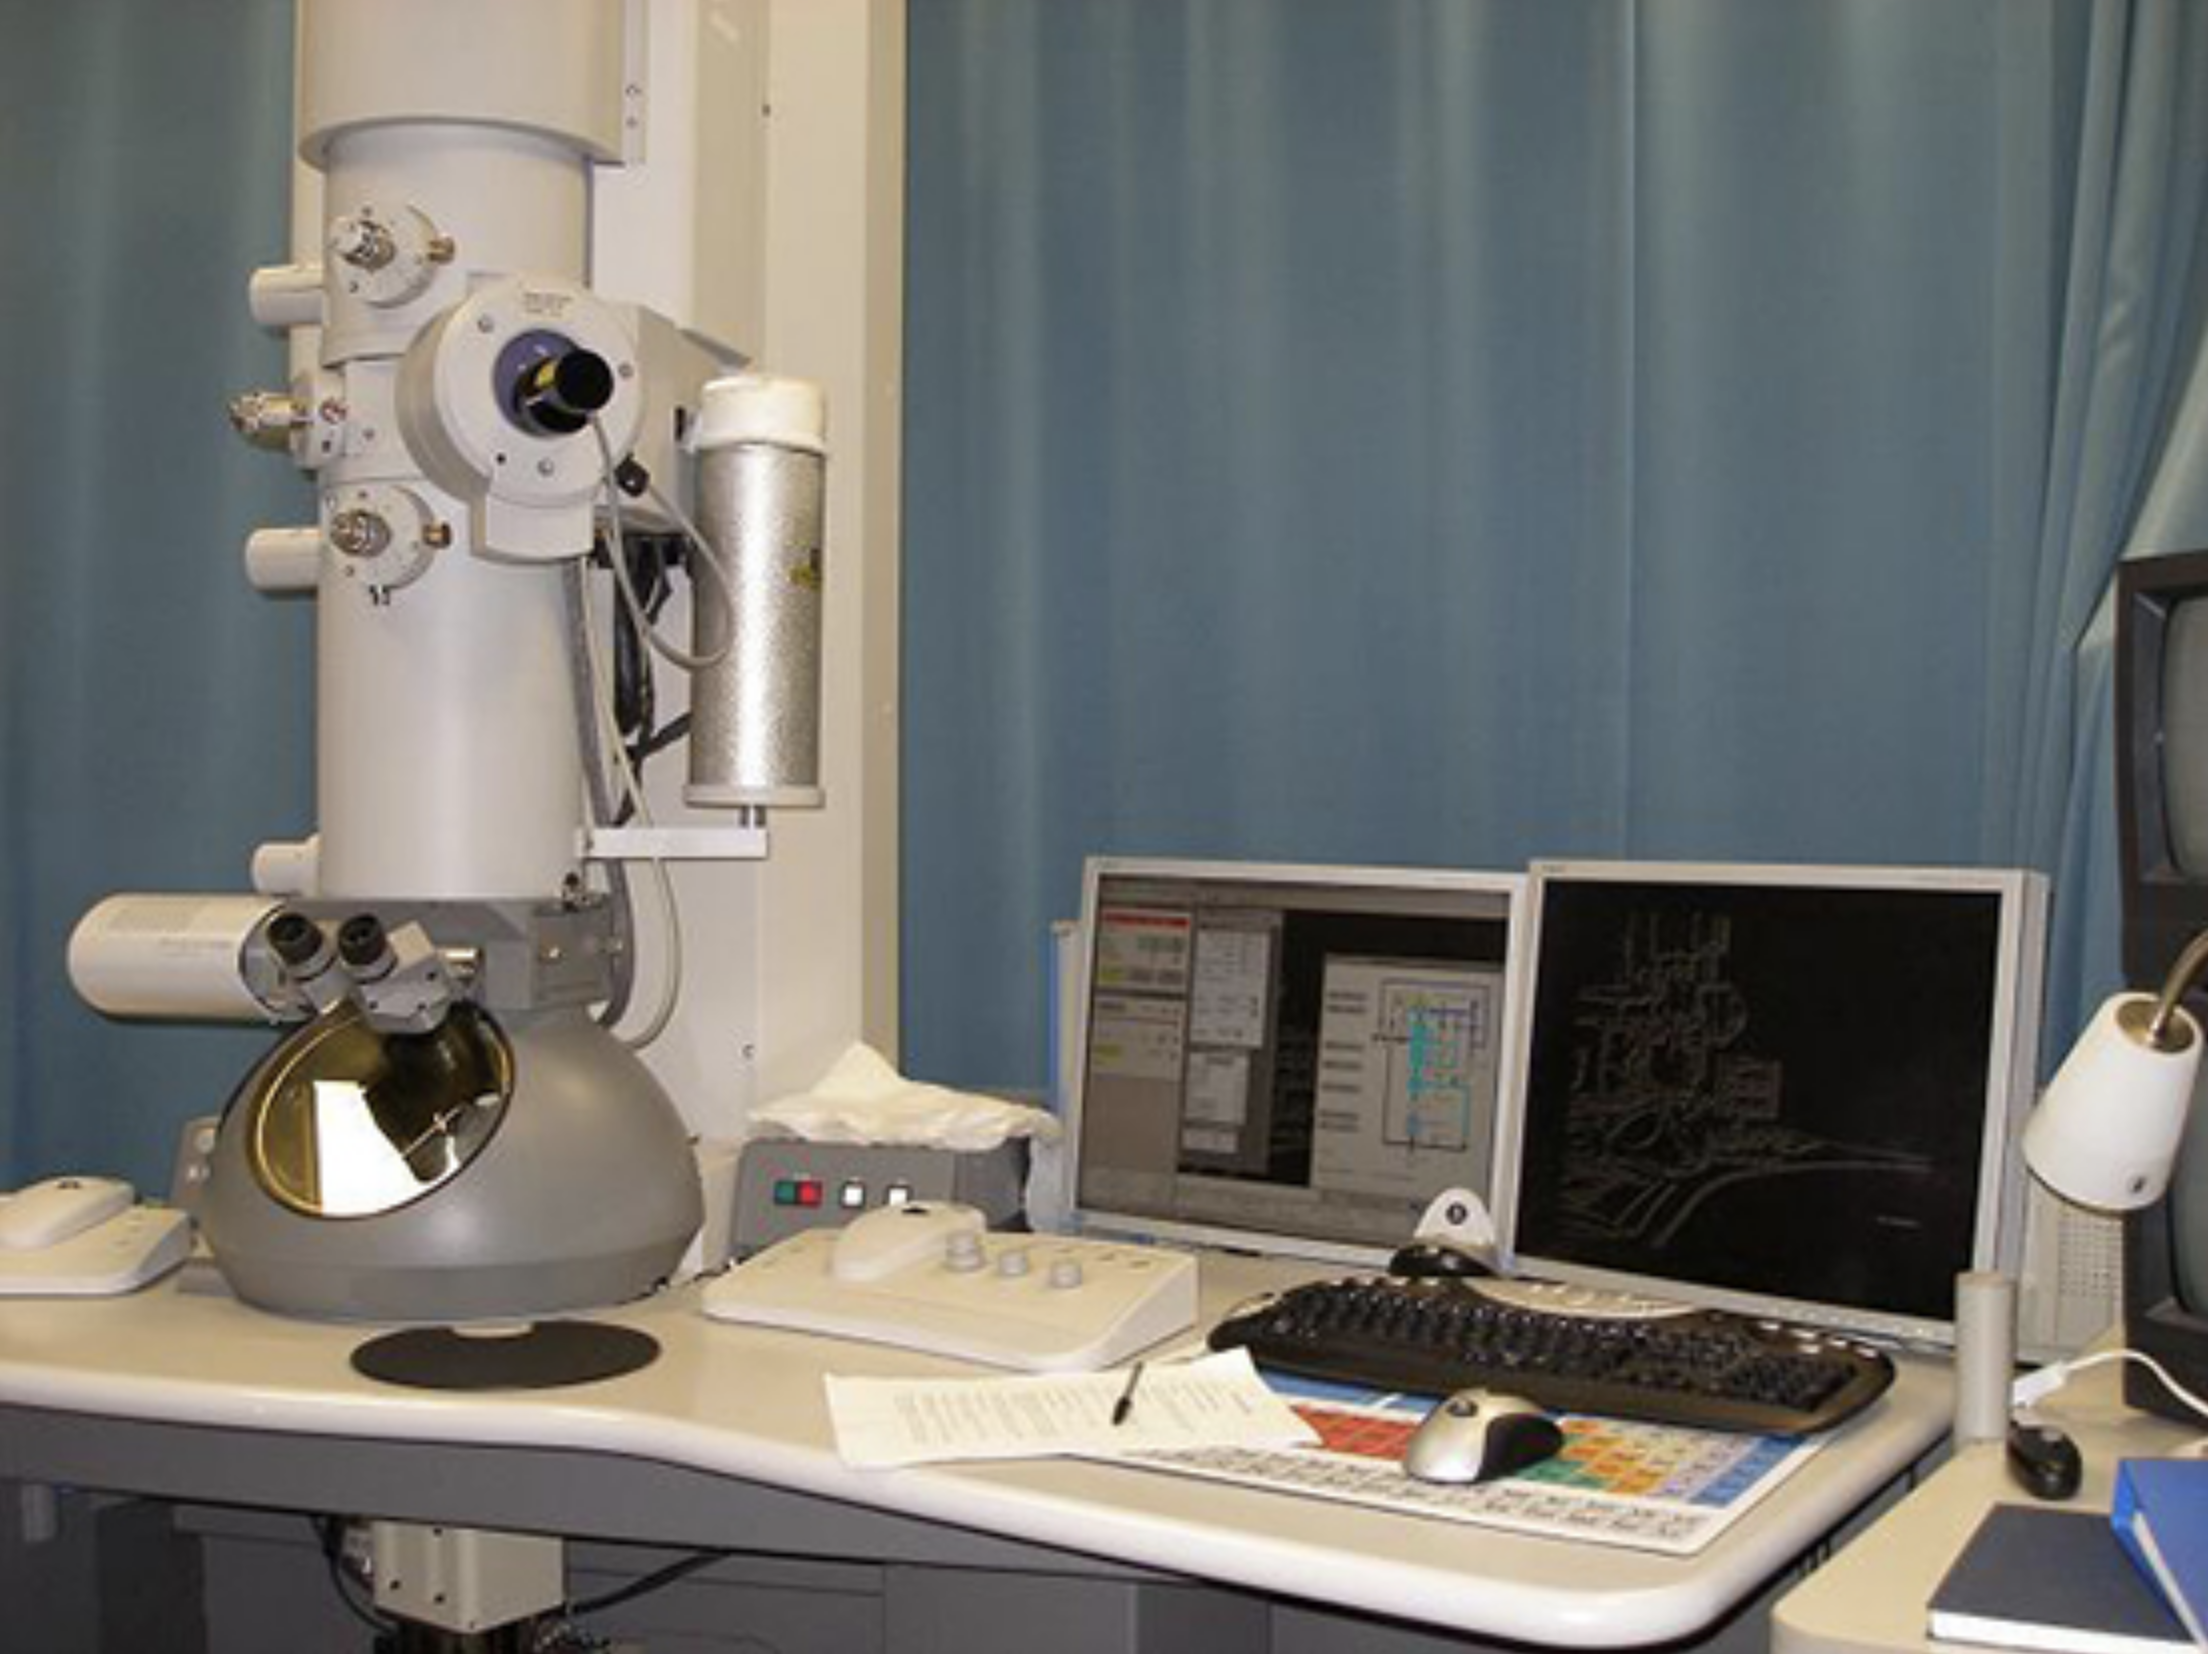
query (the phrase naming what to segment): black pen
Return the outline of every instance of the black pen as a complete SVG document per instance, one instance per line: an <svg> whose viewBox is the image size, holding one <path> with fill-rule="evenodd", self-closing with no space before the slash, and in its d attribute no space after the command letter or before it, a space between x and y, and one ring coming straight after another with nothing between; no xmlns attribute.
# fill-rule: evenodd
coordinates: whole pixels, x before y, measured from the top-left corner
<svg viewBox="0 0 2208 1654"><path fill-rule="evenodd" d="M1115 1428L1124 1424L1131 1414L1137 1387L1143 1375L1145 1363L1138 1361L1131 1367L1125 1386L1113 1405L1109 1423Z"/></svg>

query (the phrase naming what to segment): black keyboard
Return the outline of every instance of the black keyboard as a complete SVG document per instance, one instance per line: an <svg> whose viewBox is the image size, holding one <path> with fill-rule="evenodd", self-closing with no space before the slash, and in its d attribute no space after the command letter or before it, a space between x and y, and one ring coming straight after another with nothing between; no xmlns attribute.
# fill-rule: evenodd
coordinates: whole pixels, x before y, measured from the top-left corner
<svg viewBox="0 0 2208 1654"><path fill-rule="evenodd" d="M1227 1319L1209 1337L1213 1349L1247 1348L1261 1366L1364 1386L1441 1395L1476 1386L1523 1397L1546 1409L1723 1430L1805 1435L1834 1427L1875 1400L1893 1381L1893 1365L1883 1353L1840 1337L1713 1310L1641 1307L1560 1309L1487 1294L1474 1282L1361 1276L1296 1287Z"/></svg>

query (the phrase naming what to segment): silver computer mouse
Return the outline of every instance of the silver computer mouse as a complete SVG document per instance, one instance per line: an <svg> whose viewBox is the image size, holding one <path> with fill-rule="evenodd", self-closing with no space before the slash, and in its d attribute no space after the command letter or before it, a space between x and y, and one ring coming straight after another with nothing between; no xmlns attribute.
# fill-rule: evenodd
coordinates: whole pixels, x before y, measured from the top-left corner
<svg viewBox="0 0 2208 1654"><path fill-rule="evenodd" d="M1535 1405L1520 1398L1477 1389L1459 1392L1438 1404L1415 1431L1405 1451L1403 1466L1407 1474L1422 1480L1447 1483L1470 1483L1490 1480L1527 1468L1557 1454L1565 1443L1562 1429Z"/></svg>

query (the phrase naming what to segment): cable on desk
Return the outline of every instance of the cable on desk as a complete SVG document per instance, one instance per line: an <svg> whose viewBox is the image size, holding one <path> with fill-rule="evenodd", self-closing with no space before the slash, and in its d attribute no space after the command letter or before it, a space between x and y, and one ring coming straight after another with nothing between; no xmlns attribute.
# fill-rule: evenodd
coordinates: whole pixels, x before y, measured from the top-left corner
<svg viewBox="0 0 2208 1654"><path fill-rule="evenodd" d="M2181 1385L2159 1361L2137 1350L2117 1347L2049 1365L2015 1380L2010 1397L2015 1408L2028 1408L2062 1388L2076 1373L2107 1363L2129 1361L2145 1367L2179 1403L2208 1420L2208 1402Z"/></svg>

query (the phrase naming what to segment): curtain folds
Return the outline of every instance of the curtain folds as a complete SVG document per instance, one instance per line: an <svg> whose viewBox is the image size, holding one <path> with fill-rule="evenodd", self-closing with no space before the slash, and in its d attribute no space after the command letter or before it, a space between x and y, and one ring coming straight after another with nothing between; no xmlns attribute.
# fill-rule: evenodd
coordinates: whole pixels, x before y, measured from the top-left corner
<svg viewBox="0 0 2208 1654"><path fill-rule="evenodd" d="M972 1083L1035 1083L1044 1047L1037 938L1076 905L1080 859L1101 850L1502 867L1557 853L1920 863L2021 862L2064 871L2057 1026L2106 969L2083 938L2113 921L2081 865L2108 861L2089 820L2108 790L2076 722L2093 704L2071 658L2170 433L2185 351L2196 345L2204 72L2183 0L1965 0L1935 8L1876 0L1316 0L1135 8L1103 1L914 0L908 275L904 1027L913 1070Z"/></svg>
<svg viewBox="0 0 2208 1654"><path fill-rule="evenodd" d="M0 217L10 228L0 252L0 315L7 317L10 364L1 380L0 701L6 757L0 773L0 1188L61 1170L102 1168L165 1192L180 1122L218 1109L268 1037L251 1031L108 1026L74 997L63 964L70 928L92 902L117 890L244 891L254 844L311 826L312 612L256 597L239 566L243 537L256 526L312 520L313 501L287 462L239 444L224 421L221 391L284 382L284 353L246 314L246 276L287 251L292 10L287 0L153 6L122 0L0 0Z"/></svg>
<svg viewBox="0 0 2208 1654"><path fill-rule="evenodd" d="M1993 854L2055 871L2056 896L2048 991L2050 1044L2058 1050L2121 976L2113 735L2113 571L2119 558L2208 545L2208 120L2208 14L2185 0L2135 0L2093 8L2058 377L2054 391L2035 584L2041 614L2022 653L2030 690L2016 723L2015 744L2024 756L2012 821L1988 843Z"/></svg>

